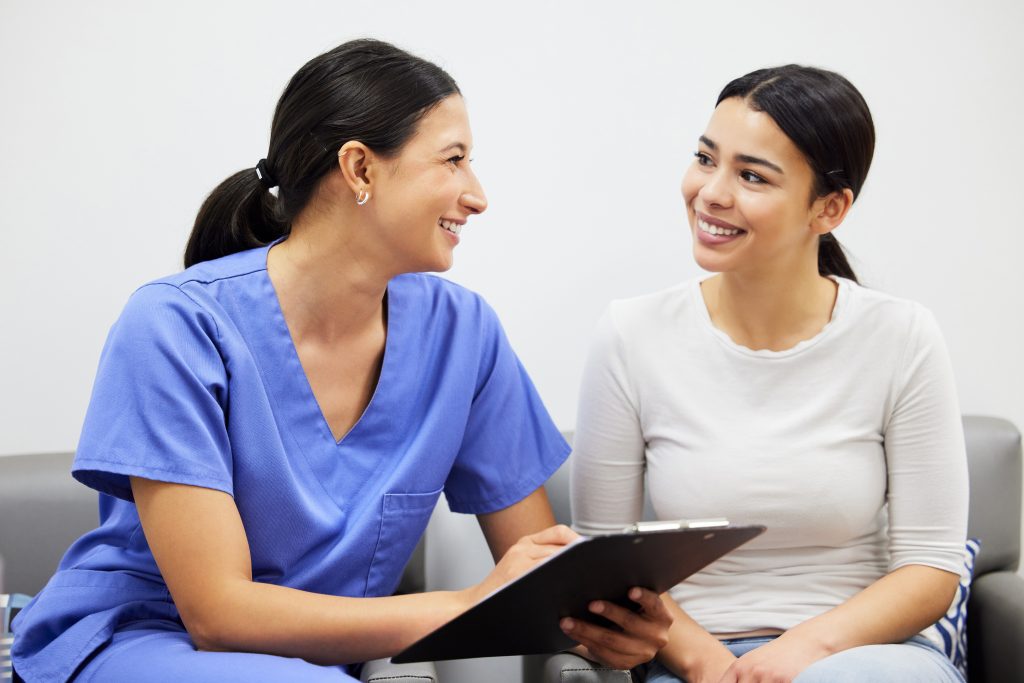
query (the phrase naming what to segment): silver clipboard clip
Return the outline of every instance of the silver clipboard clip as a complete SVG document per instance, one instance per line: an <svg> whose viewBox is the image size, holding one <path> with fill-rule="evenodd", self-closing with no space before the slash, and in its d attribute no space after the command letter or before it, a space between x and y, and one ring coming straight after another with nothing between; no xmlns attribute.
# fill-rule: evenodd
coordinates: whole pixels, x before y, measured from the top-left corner
<svg viewBox="0 0 1024 683"><path fill-rule="evenodd" d="M642 521L634 523L622 530L626 533L632 533L681 530L688 529L711 529L729 527L729 521L724 518L706 518L706 519L650 521Z"/></svg>

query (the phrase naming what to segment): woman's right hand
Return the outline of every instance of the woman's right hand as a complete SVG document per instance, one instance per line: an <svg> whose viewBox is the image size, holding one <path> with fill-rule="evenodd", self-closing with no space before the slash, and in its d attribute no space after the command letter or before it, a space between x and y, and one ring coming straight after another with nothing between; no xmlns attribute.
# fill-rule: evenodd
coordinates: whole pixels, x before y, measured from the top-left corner
<svg viewBox="0 0 1024 683"><path fill-rule="evenodd" d="M490 573L479 583L465 590L465 595L470 605L475 604L494 591L522 575L545 559L555 554L581 537L568 526L559 524L522 537L507 550Z"/></svg>

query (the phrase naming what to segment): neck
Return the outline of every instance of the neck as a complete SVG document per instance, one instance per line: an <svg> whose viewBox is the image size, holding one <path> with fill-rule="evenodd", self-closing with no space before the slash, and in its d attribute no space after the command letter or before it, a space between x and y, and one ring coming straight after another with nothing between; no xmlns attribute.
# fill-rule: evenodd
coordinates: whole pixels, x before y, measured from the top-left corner
<svg viewBox="0 0 1024 683"><path fill-rule="evenodd" d="M818 334L830 320L838 289L834 281L818 274L816 261L811 268L790 268L773 272L748 273L730 272L720 274L703 282L701 289L713 324L728 335L734 342L755 350L762 349L778 351L787 349Z"/></svg>
<svg viewBox="0 0 1024 683"><path fill-rule="evenodd" d="M382 323L387 282L395 275L361 235L369 234L352 226L338 210L310 215L306 212L295 221L288 239L271 248L268 257L268 272L277 293L283 313L294 336L332 341L362 333Z"/></svg>

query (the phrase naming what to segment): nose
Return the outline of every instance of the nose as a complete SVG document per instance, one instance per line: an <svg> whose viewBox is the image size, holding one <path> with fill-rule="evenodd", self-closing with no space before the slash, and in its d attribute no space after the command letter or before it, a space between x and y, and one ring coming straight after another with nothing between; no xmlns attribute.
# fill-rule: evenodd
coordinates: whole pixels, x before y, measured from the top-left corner
<svg viewBox="0 0 1024 683"><path fill-rule="evenodd" d="M715 171L705 176L704 181L698 193L699 197L706 206L723 207L727 207L731 205L732 199L732 190L730 182L726 172L722 169L715 169Z"/></svg>
<svg viewBox="0 0 1024 683"><path fill-rule="evenodd" d="M487 209L488 203L483 189L481 184L474 174L471 174L471 184L461 196L459 200L460 204L472 214L479 214Z"/></svg>

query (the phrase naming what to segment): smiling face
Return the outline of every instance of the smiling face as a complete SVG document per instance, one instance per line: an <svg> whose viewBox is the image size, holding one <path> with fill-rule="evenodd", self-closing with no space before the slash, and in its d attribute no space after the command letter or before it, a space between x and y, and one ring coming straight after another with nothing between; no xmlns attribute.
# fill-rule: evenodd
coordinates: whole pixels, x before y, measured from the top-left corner
<svg viewBox="0 0 1024 683"><path fill-rule="evenodd" d="M386 242L400 272L444 271L452 267L454 247L459 243L459 235L469 216L486 210L487 202L481 185L470 167L469 153L472 147L472 138L465 106L461 96L453 95L444 99L419 121L416 132L395 158L384 160L373 177L371 199L362 209L373 213L377 240Z"/></svg>
<svg viewBox="0 0 1024 683"><path fill-rule="evenodd" d="M800 151L768 115L751 109L743 98L734 97L723 100L715 110L705 132L700 138L694 162L685 174L682 189L694 242L694 257L703 269L713 272L770 272L778 270L817 268L818 236L836 226L822 224L819 219L827 198L817 198L812 202L813 171Z"/></svg>

